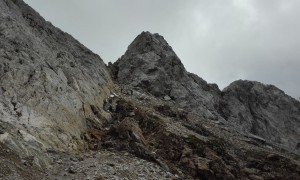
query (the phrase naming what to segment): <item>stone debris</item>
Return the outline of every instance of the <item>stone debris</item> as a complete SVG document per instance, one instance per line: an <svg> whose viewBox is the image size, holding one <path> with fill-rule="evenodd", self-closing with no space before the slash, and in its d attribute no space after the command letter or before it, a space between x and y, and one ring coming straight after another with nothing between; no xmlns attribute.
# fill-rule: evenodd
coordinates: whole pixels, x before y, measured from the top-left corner
<svg viewBox="0 0 300 180"><path fill-rule="evenodd" d="M131 155L124 156L123 152L117 152L115 153L107 151L98 151L95 156L95 158L87 158L80 162L74 164L70 167L66 169L67 173L61 172L61 168L68 165L70 163L66 157L66 155L61 156L64 158L64 164L55 167L50 170L50 173L54 175L53 178L62 179L98 179L96 178L110 179L167 179L172 176L176 176L171 173L165 171L156 164L139 159Z"/></svg>
<svg viewBox="0 0 300 180"><path fill-rule="evenodd" d="M170 101L172 99L167 95L165 96L164 97L165 102L166 101Z"/></svg>

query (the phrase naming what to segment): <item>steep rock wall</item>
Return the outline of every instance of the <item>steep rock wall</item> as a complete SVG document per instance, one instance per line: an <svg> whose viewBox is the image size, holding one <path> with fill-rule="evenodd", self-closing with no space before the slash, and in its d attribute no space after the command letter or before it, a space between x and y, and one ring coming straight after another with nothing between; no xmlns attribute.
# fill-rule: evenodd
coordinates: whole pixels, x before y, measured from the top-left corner
<svg viewBox="0 0 300 180"><path fill-rule="evenodd" d="M108 72L104 63L100 57L89 50L68 34L60 30L44 20L41 16L22 1L20 0L0 0L0 119L0 140L26 156L34 152L25 150L32 148L38 151L52 148L65 151L82 149L84 145L81 139L81 135L87 128L87 120L94 121L101 123L110 117L101 110L104 98L108 97L112 82Z"/></svg>

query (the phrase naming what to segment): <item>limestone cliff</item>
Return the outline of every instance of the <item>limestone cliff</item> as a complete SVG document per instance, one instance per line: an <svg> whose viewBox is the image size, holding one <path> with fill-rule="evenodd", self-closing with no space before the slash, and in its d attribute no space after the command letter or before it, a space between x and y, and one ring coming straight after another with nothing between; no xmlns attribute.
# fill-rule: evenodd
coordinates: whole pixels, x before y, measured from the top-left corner
<svg viewBox="0 0 300 180"><path fill-rule="evenodd" d="M105 65L100 57L89 50L68 34L54 27L50 22L46 22L41 16L22 1L20 0L0 0L0 119L0 141L5 143L9 146L11 146L21 154L30 155L36 151L44 150L50 148L64 150L77 150L83 148L83 143L80 136L86 131L87 125L87 119L100 122L106 119L95 115L96 113L91 110L92 105L96 111L101 111L103 101L109 94L109 88L111 84L111 79Z"/></svg>

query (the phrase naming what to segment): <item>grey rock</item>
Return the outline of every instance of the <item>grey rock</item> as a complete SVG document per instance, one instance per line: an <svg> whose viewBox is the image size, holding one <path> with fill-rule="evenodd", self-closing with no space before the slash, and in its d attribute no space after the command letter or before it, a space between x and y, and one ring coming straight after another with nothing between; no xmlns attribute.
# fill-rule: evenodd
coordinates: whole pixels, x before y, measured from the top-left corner
<svg viewBox="0 0 300 180"><path fill-rule="evenodd" d="M222 109L220 113L237 129L245 133L250 133L257 136L250 135L251 138L262 141L266 141L274 145L278 145L293 152L299 153L300 149L296 146L299 142L300 132L300 103L296 100L287 95L281 90L272 85L266 85L258 82L238 80L231 84L222 91Z"/></svg>
<svg viewBox="0 0 300 180"><path fill-rule="evenodd" d="M156 97L159 97L174 100L181 107L188 110L194 110L194 112L202 112L198 115L211 119L217 119L221 117L215 113L215 109L218 105L220 91L216 85L209 84L195 74L189 73L186 70L178 57L163 37L157 34L152 34L148 32L142 32L129 46L126 52L119 60L114 63L114 70L118 70L115 75L119 84L129 85L135 88L140 88L150 93Z"/></svg>
<svg viewBox="0 0 300 180"><path fill-rule="evenodd" d="M64 151L72 151L81 149L85 146L80 137L80 135L87 129L86 118L95 119L100 123L106 119L99 119L106 116L105 112L100 112L103 116L95 115L91 109L91 105L97 107L101 110L103 104L103 100L110 94L111 79L105 65L100 57L89 50L68 34L54 27L50 22L46 22L41 16L21 0L0 0L0 96L0 124L7 123L12 125L10 129L6 129L7 136L2 136L1 140L20 154L25 156L34 155L39 151L43 151L48 148ZM0 130L3 131L2 126ZM19 136L23 138L16 138Z"/></svg>
<svg viewBox="0 0 300 180"><path fill-rule="evenodd" d="M68 171L68 173L72 174L76 174L77 173L73 166L72 166L70 167L69 167L67 171Z"/></svg>
<svg viewBox="0 0 300 180"><path fill-rule="evenodd" d="M172 99L167 95L165 96L164 97L165 102L166 101L170 101Z"/></svg>

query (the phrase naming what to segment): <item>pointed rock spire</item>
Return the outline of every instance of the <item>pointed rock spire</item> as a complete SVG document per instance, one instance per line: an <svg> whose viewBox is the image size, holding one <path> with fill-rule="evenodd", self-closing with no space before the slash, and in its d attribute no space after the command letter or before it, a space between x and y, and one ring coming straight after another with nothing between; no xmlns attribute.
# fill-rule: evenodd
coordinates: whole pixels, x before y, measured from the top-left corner
<svg viewBox="0 0 300 180"><path fill-rule="evenodd" d="M118 61L114 63L114 67L119 70L116 75L116 78L119 83L128 85L145 90L157 97L161 98L168 96L179 104L183 108L197 111L201 109L201 115L211 119L218 119L218 115L209 111L214 109L214 104L217 104L220 91L217 86L208 84L202 79L196 75L187 72L183 64L164 38L158 34L153 34L149 32L141 32L129 46L126 52Z"/></svg>
<svg viewBox="0 0 300 180"><path fill-rule="evenodd" d="M176 55L172 49L164 38L164 37L158 34L157 33L153 34L147 31L145 32L143 32L134 39L134 41L130 44L126 53L126 54L130 53L131 54L142 54L146 53L153 52L159 55L167 55L167 54L176 56Z"/></svg>

